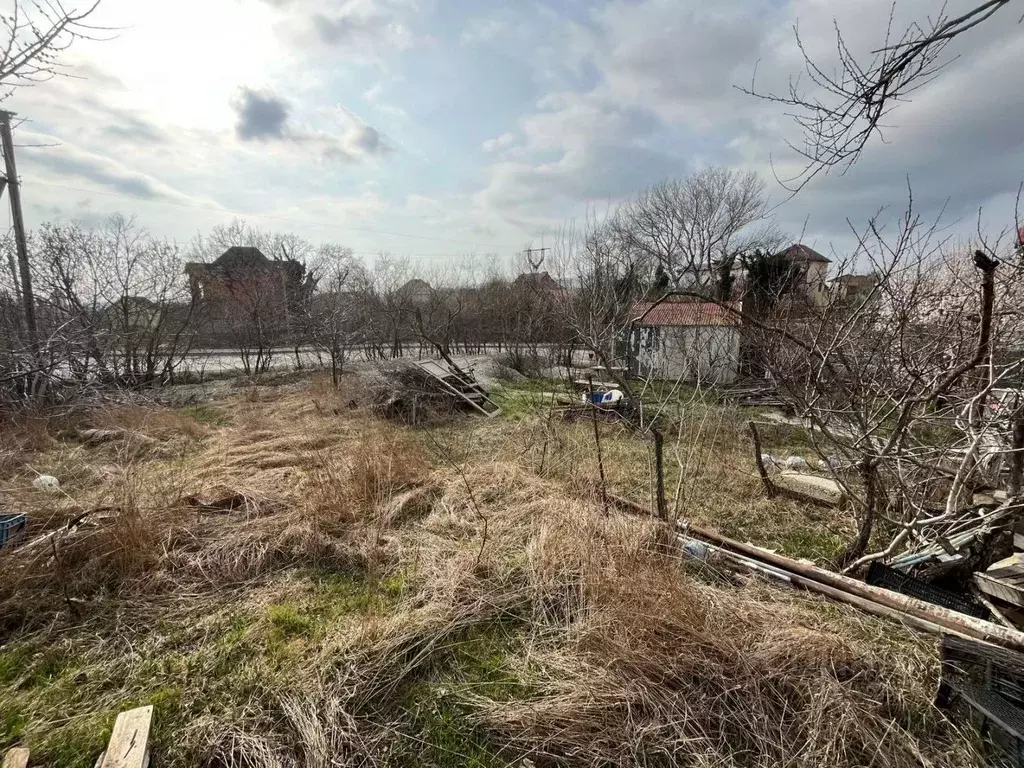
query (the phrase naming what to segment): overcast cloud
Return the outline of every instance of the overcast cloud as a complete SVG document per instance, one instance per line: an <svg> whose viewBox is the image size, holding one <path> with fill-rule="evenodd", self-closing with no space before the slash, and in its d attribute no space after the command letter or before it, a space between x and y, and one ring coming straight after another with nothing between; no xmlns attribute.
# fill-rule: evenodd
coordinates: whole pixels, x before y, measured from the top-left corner
<svg viewBox="0 0 1024 768"><path fill-rule="evenodd" d="M505 260L529 241L553 236L564 223L600 211L658 179L715 164L755 169L767 178L781 227L824 251L850 248L849 230L886 206L902 211L909 179L922 214L946 210L955 227L970 231L982 206L992 228L1010 225L1016 188L1024 176L1024 101L1007 74L1024 71L1024 36L1015 16L993 21L951 47L958 61L889 116L884 142L875 140L853 170L817 179L793 199L773 180L799 172L798 160L786 146L800 137L779 106L745 95L737 86L781 91L801 67L793 26L809 50L827 64L835 49L832 25L837 19L854 51L867 52L881 43L890 0L720 0L600 0L511 4L462 0L181 0L173 5L103 0L95 22L121 30L115 39L80 43L65 57L75 75L18 92L4 105L32 121L18 128L18 143L48 145L23 149L19 158L30 221L119 212L135 215L160 235L182 239L241 212L259 224L343 243L366 255L386 251L434 262L453 262L468 253L495 253ZM899 0L899 24L935 12L931 0ZM950 14L970 5L970 0L953 0Z"/></svg>

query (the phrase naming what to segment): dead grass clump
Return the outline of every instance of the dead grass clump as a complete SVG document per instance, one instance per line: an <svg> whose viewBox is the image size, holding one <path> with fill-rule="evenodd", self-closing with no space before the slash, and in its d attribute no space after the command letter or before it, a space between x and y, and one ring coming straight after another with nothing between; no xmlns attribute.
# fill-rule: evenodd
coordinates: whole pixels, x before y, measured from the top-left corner
<svg viewBox="0 0 1024 768"><path fill-rule="evenodd" d="M357 548L345 537L340 537L320 524L316 517L301 510L290 510L253 520L236 520L221 528L216 537L209 537L196 552L185 551L175 561L175 578L187 581L197 581L214 586L247 582L266 577L289 567L327 568L358 572L363 569L363 560Z"/></svg>
<svg viewBox="0 0 1024 768"><path fill-rule="evenodd" d="M348 479L352 502L365 508L374 508L387 502L397 493L404 490L423 480L429 469L429 463L424 449L396 429L374 429L357 442L352 452L351 467Z"/></svg>
<svg viewBox="0 0 1024 768"><path fill-rule="evenodd" d="M498 463L450 477L428 516L421 521L414 551L421 604L458 622L470 617L519 616L523 646L504 657L525 696L513 701L465 691L460 694L475 723L523 754L579 765L824 765L947 766L976 764L972 746L931 704L938 667L933 648L905 630L833 604L751 582L746 588L711 585L688 574L668 550L657 523L605 514L598 506L560 495L552 485Z"/></svg>
<svg viewBox="0 0 1024 768"><path fill-rule="evenodd" d="M27 413L5 416L0 413L0 475L5 475L16 471L35 455L52 447L55 442L49 433L49 419L44 415Z"/></svg>
<svg viewBox="0 0 1024 768"><path fill-rule="evenodd" d="M879 648L872 637L881 627L844 612L827 620L762 590L729 592L670 576L665 570L634 562L628 572L592 579L584 591L587 607L564 643L537 642L516 672L538 694L522 704L479 701L482 720L525 750L586 765L690 764L695 765L756 765L905 766L974 764L970 747L929 703L937 671L933 653L914 641L902 643L895 654Z"/></svg>
<svg viewBox="0 0 1024 768"><path fill-rule="evenodd" d="M207 433L207 428L193 417L179 411L167 407L130 404L105 406L94 409L87 415L86 421L91 428L102 430L119 430L129 433L137 433L153 439L164 440L182 435L192 439L199 439Z"/></svg>
<svg viewBox="0 0 1024 768"><path fill-rule="evenodd" d="M319 374L312 377L309 383L309 391L310 399L317 413L322 416L339 416L356 410L371 403L373 394L362 375L352 372L346 372L339 376L339 385L335 386L329 374Z"/></svg>

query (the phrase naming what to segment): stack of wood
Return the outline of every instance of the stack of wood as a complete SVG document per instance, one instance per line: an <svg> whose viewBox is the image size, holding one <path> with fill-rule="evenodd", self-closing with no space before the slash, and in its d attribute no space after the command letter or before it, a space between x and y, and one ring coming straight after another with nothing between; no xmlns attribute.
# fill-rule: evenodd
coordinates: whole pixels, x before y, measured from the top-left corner
<svg viewBox="0 0 1024 768"><path fill-rule="evenodd" d="M1014 532L1015 553L991 565L983 572L976 572L973 577L975 586L992 601L990 609L1009 625L1024 628L1024 550L1020 545L1024 542L1024 532Z"/></svg>
<svg viewBox="0 0 1024 768"><path fill-rule="evenodd" d="M497 415L501 410L471 372L442 361L429 360L410 363L402 362L382 370L378 381L372 388L372 410L381 417L411 425L420 424L461 411L468 411L489 416Z"/></svg>
<svg viewBox="0 0 1024 768"><path fill-rule="evenodd" d="M774 387L764 384L757 385L736 385L723 390L721 395L724 400L738 406L750 406L777 407L787 411L791 409L792 405L782 398Z"/></svg>

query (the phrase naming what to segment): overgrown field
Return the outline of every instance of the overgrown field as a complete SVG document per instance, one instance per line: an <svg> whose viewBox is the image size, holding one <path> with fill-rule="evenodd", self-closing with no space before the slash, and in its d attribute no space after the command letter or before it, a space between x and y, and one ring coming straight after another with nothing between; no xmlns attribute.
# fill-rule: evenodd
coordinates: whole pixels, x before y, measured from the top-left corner
<svg viewBox="0 0 1024 768"><path fill-rule="evenodd" d="M60 544L0 551L0 750L18 742L32 748L34 765L92 766L120 709L155 704L154 755L160 766L252 766L431 765L964 766L978 764L973 740L932 708L939 667L932 640L826 601L683 560L668 530L654 521L602 509L593 423L558 419L537 385L502 392L506 415L494 420L462 416L415 430L376 419L351 391L314 380L288 386L255 388L200 406L112 405L68 419L23 418L4 424L0 446L0 508L30 513L30 539L95 510ZM762 498L739 414L690 400L674 409L666 475L680 515L794 555L823 558L833 554L848 531L842 516ZM650 500L650 448L613 424L598 424L605 474L612 488L643 502ZM117 430L118 438L92 445L76 437L82 428ZM57 476L62 492L48 494L31 486L38 473ZM242 499L226 511L201 508L196 501L231 496ZM775 446L799 450L796 436L781 431L766 436Z"/></svg>

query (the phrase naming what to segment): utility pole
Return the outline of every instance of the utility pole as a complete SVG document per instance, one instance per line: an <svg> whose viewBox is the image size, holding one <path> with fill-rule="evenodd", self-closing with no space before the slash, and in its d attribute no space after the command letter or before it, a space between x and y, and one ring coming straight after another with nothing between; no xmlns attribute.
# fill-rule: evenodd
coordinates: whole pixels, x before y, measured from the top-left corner
<svg viewBox="0 0 1024 768"><path fill-rule="evenodd" d="M38 348L38 334L35 311L35 305L28 257L26 235L22 211L20 193L20 183L17 175L11 125L11 119L15 113L0 110L0 136L5 164L6 176L6 183L9 193L21 286L21 294L29 346L34 354Z"/></svg>
<svg viewBox="0 0 1024 768"><path fill-rule="evenodd" d="M533 248L528 248L524 251L527 261L534 272L537 272L544 261L545 253L551 248L544 247L535 249ZM532 254L539 254L539 257L535 260Z"/></svg>

